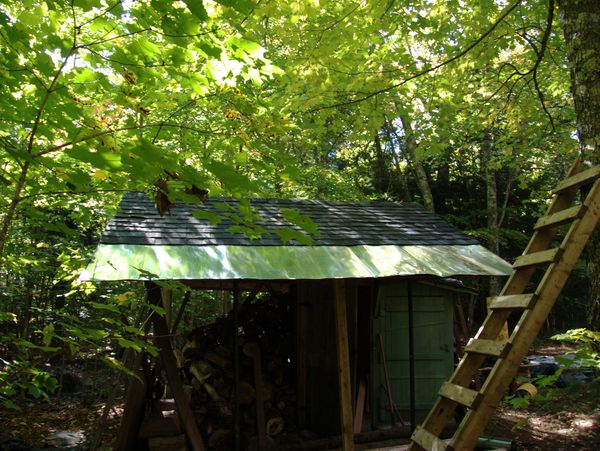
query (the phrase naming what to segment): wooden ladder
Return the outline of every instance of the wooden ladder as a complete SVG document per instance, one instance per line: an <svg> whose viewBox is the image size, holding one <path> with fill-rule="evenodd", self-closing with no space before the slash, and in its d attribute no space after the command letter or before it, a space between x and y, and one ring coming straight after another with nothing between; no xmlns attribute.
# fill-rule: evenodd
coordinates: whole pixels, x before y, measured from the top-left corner
<svg viewBox="0 0 600 451"><path fill-rule="evenodd" d="M576 161L570 170L568 176L552 191L553 199L545 216L539 219L535 225L533 235L522 256L516 259L512 272L501 292L491 303L489 313L476 335L464 348L465 353L450 379L443 383L435 403L424 422L414 430L410 450L472 450L498 404L516 375L520 365L552 308L600 217L600 165L580 172L580 162ZM467 412L450 440L441 440L439 436L453 414L458 404L467 407ZM468 387L487 356L497 359L479 392ZM521 318L507 341L497 341L498 334L513 311L521 311ZM545 265L546 271L534 292L524 293L536 269ZM570 223L570 227L559 247L549 248L558 227ZM592 185L582 203L576 202L579 188Z"/></svg>

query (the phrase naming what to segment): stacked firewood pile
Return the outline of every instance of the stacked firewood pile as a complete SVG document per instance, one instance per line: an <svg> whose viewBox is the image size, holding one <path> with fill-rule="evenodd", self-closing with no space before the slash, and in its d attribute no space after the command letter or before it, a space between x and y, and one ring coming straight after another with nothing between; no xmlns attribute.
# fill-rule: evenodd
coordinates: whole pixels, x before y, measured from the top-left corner
<svg viewBox="0 0 600 451"><path fill-rule="evenodd" d="M259 300L251 296L238 308L239 344L239 374L238 395L241 441L241 449L265 449L275 447L278 437L284 433L293 430L295 422L295 392L293 372L291 307L287 297L270 295ZM181 351L176 353L186 384L191 387L191 405L202 435L210 449L225 450L234 448L235 381L233 340L234 332L233 311L211 325L199 327L190 333Z"/></svg>

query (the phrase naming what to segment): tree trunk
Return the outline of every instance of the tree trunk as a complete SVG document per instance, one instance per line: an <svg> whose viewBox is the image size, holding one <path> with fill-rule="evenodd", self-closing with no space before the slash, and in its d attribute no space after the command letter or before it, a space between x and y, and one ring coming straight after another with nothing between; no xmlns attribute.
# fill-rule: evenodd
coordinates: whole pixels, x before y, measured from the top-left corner
<svg viewBox="0 0 600 451"><path fill-rule="evenodd" d="M486 190L486 206L487 226L489 234L487 240L487 245L488 249L497 254L499 253L499 217L497 187L496 171L491 168L491 161L493 149L493 143L492 138L489 132L485 132L480 148L481 168L484 174ZM500 292L501 282L499 277L490 277L489 296L495 296Z"/></svg>
<svg viewBox="0 0 600 451"><path fill-rule="evenodd" d="M563 30L568 56L571 79L571 87L576 115L577 131L581 155L596 164L600 164L600 0L558 0L559 17ZM600 233L595 233L588 244L588 273L590 280L590 326L594 329L600 328Z"/></svg>
<svg viewBox="0 0 600 451"><path fill-rule="evenodd" d="M379 134L375 133L374 144L376 156L373 180L373 187L378 194L387 194L389 191L389 179L387 164L385 155Z"/></svg>
<svg viewBox="0 0 600 451"><path fill-rule="evenodd" d="M0 228L0 257L2 256L6 243L8 239L8 235L17 211L17 208L21 200L21 195L24 189L27 178L30 162L28 161L23 163L20 176L18 180L7 211L3 218ZM0 268L2 267L2 263L4 259L0 258Z"/></svg>
<svg viewBox="0 0 600 451"><path fill-rule="evenodd" d="M402 149L401 143L402 141L398 135L392 123L388 120L386 120L385 130L388 137L388 140L392 149L391 154L392 154L392 158L398 179L399 183L398 195L400 200L405 201L412 201L412 196L406 173L402 168L400 157ZM396 152L396 145L398 150Z"/></svg>
<svg viewBox="0 0 600 451"><path fill-rule="evenodd" d="M435 211L433 197L426 172L421 160L416 155L418 145L409 119L402 113L400 117L406 139L406 149L415 174L417 184L424 205L429 211Z"/></svg>

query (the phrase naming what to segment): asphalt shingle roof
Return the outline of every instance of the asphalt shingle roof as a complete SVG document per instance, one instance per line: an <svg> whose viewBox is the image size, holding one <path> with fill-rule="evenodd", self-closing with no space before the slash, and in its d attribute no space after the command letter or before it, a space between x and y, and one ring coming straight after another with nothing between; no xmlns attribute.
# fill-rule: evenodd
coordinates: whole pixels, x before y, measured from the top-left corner
<svg viewBox="0 0 600 451"><path fill-rule="evenodd" d="M313 236L313 245L322 246L395 245L399 246L416 245L475 245L479 243L438 216L431 213L416 203L376 202L332 202L305 200L264 199L248 199L259 218L255 223L270 231L290 227L300 231L280 214L282 209L298 210L302 214L310 217L318 226L319 236ZM229 229L236 224L232 219L226 218L214 225L209 220L196 218L193 213L197 208L216 214L227 212L229 207L238 208L240 202L230 198L208 199L204 205L189 205L179 204L162 217L156 211L153 200L143 193L129 193L124 196L118 214L108 223L100 242L106 244L183 245L199 246L224 245L269 246L302 245L294 240L283 243L278 235L269 232L258 239L251 239L242 232L231 233Z"/></svg>

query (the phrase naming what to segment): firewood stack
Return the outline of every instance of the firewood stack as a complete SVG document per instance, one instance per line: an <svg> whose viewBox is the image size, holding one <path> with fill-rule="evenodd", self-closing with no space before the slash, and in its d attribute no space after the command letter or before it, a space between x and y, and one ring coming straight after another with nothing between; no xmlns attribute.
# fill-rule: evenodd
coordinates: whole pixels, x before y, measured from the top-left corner
<svg viewBox="0 0 600 451"><path fill-rule="evenodd" d="M241 449L275 449L278 437L284 433L293 430L295 422L295 391L293 375L293 347L290 303L287 297L271 295L262 299L251 297L239 306L238 314L239 336L239 390ZM191 387L191 405L202 435L210 450L234 450L234 417L235 403L234 386L233 313L229 314L210 325L199 327L190 333L184 346L176 355L186 384ZM263 425L257 418L263 418Z"/></svg>

